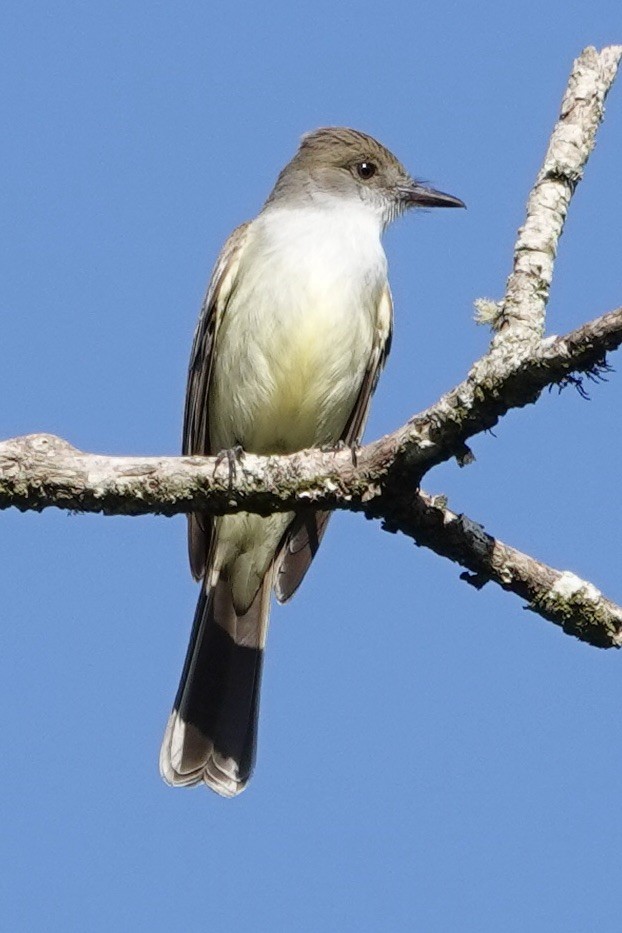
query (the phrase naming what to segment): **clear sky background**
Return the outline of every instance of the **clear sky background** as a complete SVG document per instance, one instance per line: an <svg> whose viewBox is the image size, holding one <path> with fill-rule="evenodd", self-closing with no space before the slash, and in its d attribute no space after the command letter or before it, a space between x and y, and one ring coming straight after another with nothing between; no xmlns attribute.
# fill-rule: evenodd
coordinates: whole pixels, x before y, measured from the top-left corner
<svg viewBox="0 0 622 933"><path fill-rule="evenodd" d="M180 673L197 592L187 569L184 518L107 518L50 511L42 515L5 512L0 517L0 705L4 748L0 760L0 926L11 931L248 930L607 933L621 930L619 868L622 852L620 724L622 656L573 641L491 584L479 593L459 580L459 568L356 516L336 516L312 571L294 602L273 612L263 690L258 767L247 792L230 802L203 789L172 790L157 775L158 750ZM396 310L394 348L375 399L367 438L390 431L457 382L487 346L488 333L472 323L472 301L502 295L516 232L575 57L583 47L622 41L620 2L494 4L333 2L22 3L5 3L0 32L1 436L53 431L84 450L124 454L174 454L178 451L187 359L202 294L219 248L232 227L257 212L302 132L326 124L349 124L381 138L415 174L467 201L468 212L431 212L399 221L386 238ZM620 514L622 372L616 372L584 402L574 390L546 393L536 407L510 413L494 433L473 440L477 462L466 469L444 464L425 483L505 541L592 580L615 600L622 600ZM550 304L549 333L562 333L622 302L622 79L609 98L607 118L562 239Z"/></svg>

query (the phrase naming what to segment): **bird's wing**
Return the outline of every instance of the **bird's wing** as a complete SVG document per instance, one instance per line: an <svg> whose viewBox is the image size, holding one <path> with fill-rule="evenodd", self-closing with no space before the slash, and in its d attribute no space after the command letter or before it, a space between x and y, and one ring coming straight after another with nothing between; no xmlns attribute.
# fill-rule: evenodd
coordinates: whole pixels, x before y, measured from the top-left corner
<svg viewBox="0 0 622 933"><path fill-rule="evenodd" d="M370 358L355 405L342 437L343 441L349 445L358 444L363 434L369 412L371 399L376 388L379 377L390 351L393 325L393 305L390 289L387 283L379 301L377 310L374 342Z"/></svg>
<svg viewBox="0 0 622 933"><path fill-rule="evenodd" d="M211 378L215 337L227 305L238 270L249 227L249 221L236 228L226 241L215 265L201 310L193 341L188 374L184 416L182 451L184 455L207 455L214 452L210 448L208 396ZM190 567L195 579L202 579L209 550L212 526L212 518L202 513L194 513L188 516L188 540Z"/></svg>
<svg viewBox="0 0 622 933"><path fill-rule="evenodd" d="M316 511L299 514L290 527L284 540L275 578L275 592L279 602L284 602L291 598L302 581L315 555L326 529L330 516L330 512ZM393 324L393 307L391 293L387 283L378 302L374 343L358 396L341 438L348 445L357 445L362 436L368 416L371 399L390 350Z"/></svg>

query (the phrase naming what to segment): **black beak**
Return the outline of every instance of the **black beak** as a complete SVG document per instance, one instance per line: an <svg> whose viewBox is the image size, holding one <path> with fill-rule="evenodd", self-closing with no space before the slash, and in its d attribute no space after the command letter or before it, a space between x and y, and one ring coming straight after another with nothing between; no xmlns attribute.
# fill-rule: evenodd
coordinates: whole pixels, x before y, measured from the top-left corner
<svg viewBox="0 0 622 933"><path fill-rule="evenodd" d="M455 207L466 208L465 202L453 196L425 186L415 183L413 185L403 189L403 197L408 207L422 207L426 208L435 207Z"/></svg>

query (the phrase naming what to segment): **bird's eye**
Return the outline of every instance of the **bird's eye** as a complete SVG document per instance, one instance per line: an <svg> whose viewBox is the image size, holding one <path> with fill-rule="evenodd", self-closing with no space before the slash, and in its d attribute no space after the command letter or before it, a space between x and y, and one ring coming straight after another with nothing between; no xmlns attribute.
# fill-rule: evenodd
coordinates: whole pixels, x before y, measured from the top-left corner
<svg viewBox="0 0 622 933"><path fill-rule="evenodd" d="M356 164L356 170L359 177L363 180L368 180L374 176L377 171L377 167L375 163L367 161L363 161Z"/></svg>

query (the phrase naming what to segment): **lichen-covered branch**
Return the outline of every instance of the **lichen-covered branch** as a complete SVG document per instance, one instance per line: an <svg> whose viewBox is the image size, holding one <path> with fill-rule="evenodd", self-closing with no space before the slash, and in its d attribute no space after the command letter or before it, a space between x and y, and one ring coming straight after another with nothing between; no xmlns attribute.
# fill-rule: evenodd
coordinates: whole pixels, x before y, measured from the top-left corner
<svg viewBox="0 0 622 933"><path fill-rule="evenodd" d="M526 355L506 352L506 347L494 349L475 363L464 381L444 395L428 409L416 415L398 431L364 448L359 457L360 466L365 467L377 477L381 466L386 470L407 470L420 478L433 466L454 456L460 460L464 454L465 442L478 433L491 428L509 411L535 402L544 388L551 385L580 384L580 374L595 376L606 367L606 354L622 345L622 307L589 322L566 335L542 341Z"/></svg>
<svg viewBox="0 0 622 933"><path fill-rule="evenodd" d="M354 459L350 451L331 452L314 449L287 456L263 457L244 453L231 477L228 459L192 457L112 457L83 453L64 440L48 435L33 435L0 442L0 507L39 510L52 506L78 511L133 515L153 513L170 515L198 509L220 514L243 509L264 514L291 509L306 504L322 508L364 510L371 499L381 496L398 498L405 485L408 489L436 463L461 454L467 439L493 426L506 411L534 402L544 386L577 379L576 373L594 373L603 366L606 352L622 344L622 308L602 316L568 334L542 343L530 356L510 365L490 354L475 364L465 381L398 430L358 450Z"/></svg>
<svg viewBox="0 0 622 933"><path fill-rule="evenodd" d="M350 450L332 452L315 449L288 456L263 457L248 453L241 454L231 468L227 457L137 457L105 456L82 452L61 438L46 434L35 434L0 442L0 509L14 506L19 509L40 511L49 507L113 515L176 514L199 510L219 515L242 510L268 514L309 503L344 509L350 496L363 498L365 479L357 485Z"/></svg>
<svg viewBox="0 0 622 933"><path fill-rule="evenodd" d="M82 453L62 439L49 435L32 435L0 443L0 505L36 509L52 505L72 509L131 515L152 513L171 514L199 507L218 513L248 508L267 513L303 506L363 511L370 517L382 519L385 530L409 535L414 541L467 568L474 575L464 577L478 587L491 580L527 601L528 607L580 639L598 647L619 647L622 642L622 609L609 601L592 585L570 574L554 570L488 535L479 524L449 510L441 496L433 498L389 478L384 485L372 483L353 463L351 451L325 452L314 450L289 457L264 458L246 454L238 461L234 488L226 459L181 457L155 458L104 457Z"/></svg>
<svg viewBox="0 0 622 933"><path fill-rule="evenodd" d="M537 342L543 334L546 309L559 237L562 233L570 200L595 144L596 133L603 117L605 99L615 79L622 52L622 45L606 47L599 52L593 47L586 48L574 63L562 103L560 117L551 136L544 161L528 200L526 220L520 229L515 246L513 270L509 278L496 325L499 331L493 345L498 346L502 340L517 340L527 344Z"/></svg>
<svg viewBox="0 0 622 933"><path fill-rule="evenodd" d="M556 570L489 535L482 526L448 508L442 496L432 497L420 491L411 497L409 503L384 523L390 531L402 531L416 542L468 569L461 577L478 589L490 581L526 600L527 608L559 626L567 633L596 647L608 648L622 646L622 608L609 600L592 584L567 571Z"/></svg>
<svg viewBox="0 0 622 933"><path fill-rule="evenodd" d="M382 520L386 530L401 532L468 569L463 578L478 587L491 580L525 600L529 608L586 642L605 648L622 645L622 609L609 601L592 585L569 573L555 570L491 537L477 524L448 510L442 498L433 499L417 490L421 479L434 465L455 456L461 464L469 461L468 439L493 426L509 410L535 402L545 386L571 384L582 390L582 377L598 377L607 367L606 354L622 345L622 308L603 315L564 336L541 339L556 250L571 198L594 144L596 131L603 115L604 102L622 56L622 45L601 50L586 49L575 63L547 153L528 203L527 216L515 246L513 270L502 302L477 302L481 318L491 323L496 332L488 353L474 364L464 380L400 429L354 452L311 450L277 458L243 454L231 467L230 458L208 457L108 457L84 453L52 435L32 435L0 443L0 507L39 510L52 506L79 511L132 515L152 513L170 515L198 510L220 515L241 510L266 514L303 508L354 510Z"/></svg>

